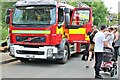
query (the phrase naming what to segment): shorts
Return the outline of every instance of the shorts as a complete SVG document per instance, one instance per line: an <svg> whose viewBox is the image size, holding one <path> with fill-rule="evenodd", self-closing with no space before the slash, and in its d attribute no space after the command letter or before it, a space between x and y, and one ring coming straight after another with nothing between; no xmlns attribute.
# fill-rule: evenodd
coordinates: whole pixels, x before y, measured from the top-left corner
<svg viewBox="0 0 120 80"><path fill-rule="evenodd" d="M94 45L96 44L90 44L89 48L90 49L88 50L93 52L94 50Z"/></svg>

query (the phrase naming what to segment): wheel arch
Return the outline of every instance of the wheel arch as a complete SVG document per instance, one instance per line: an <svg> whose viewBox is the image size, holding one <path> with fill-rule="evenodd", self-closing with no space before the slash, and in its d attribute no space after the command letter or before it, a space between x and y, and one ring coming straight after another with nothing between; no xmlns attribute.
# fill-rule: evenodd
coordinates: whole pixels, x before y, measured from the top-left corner
<svg viewBox="0 0 120 80"><path fill-rule="evenodd" d="M70 54L70 49L68 40L65 38L63 38L59 46L59 50L60 49L64 50L65 44L68 48L68 57L69 59L71 55Z"/></svg>

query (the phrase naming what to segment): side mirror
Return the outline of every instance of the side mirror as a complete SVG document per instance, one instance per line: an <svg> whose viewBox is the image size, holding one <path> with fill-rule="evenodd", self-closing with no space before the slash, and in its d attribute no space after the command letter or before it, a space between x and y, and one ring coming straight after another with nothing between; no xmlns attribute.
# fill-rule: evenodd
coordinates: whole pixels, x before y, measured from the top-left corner
<svg viewBox="0 0 120 80"><path fill-rule="evenodd" d="M10 16L8 16L10 15L6 16L5 20L8 25L10 22Z"/></svg>
<svg viewBox="0 0 120 80"><path fill-rule="evenodd" d="M6 14L9 15L10 13L10 9L6 9Z"/></svg>
<svg viewBox="0 0 120 80"><path fill-rule="evenodd" d="M70 17L69 13L66 13L65 16L65 22L67 26L70 22Z"/></svg>
<svg viewBox="0 0 120 80"><path fill-rule="evenodd" d="M69 24L70 22L70 9L69 8L65 8L65 17L66 29Z"/></svg>

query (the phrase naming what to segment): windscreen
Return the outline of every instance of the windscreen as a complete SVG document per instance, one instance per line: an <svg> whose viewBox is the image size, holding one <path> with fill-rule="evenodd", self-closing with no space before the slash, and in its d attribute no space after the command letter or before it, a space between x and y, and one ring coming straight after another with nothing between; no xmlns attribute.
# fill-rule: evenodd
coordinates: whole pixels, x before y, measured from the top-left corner
<svg viewBox="0 0 120 80"><path fill-rule="evenodd" d="M14 24L18 25L16 24L23 25L21 24L25 25L29 25L31 24L38 25L49 25L57 23L56 22L56 10L55 6L31 6L29 7L17 7L14 12L13 15L13 24Z"/></svg>

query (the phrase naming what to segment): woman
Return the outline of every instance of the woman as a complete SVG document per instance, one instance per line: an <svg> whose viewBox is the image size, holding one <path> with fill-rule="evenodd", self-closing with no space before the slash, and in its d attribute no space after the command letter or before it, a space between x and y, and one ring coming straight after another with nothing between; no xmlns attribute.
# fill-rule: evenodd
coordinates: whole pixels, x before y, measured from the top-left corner
<svg viewBox="0 0 120 80"><path fill-rule="evenodd" d="M95 35L98 31L99 30L93 30L89 37L90 37L90 43L89 50L89 54L87 62L87 64L86 68L89 68L90 59L91 59L93 51L94 51L94 46L95 42L94 44L93 39Z"/></svg>
<svg viewBox="0 0 120 80"><path fill-rule="evenodd" d="M114 33L115 37L113 42L114 44L113 43L114 49L115 60L118 61L118 49L120 45L119 44L119 40L118 42L119 38L118 26L116 27L114 27Z"/></svg>

